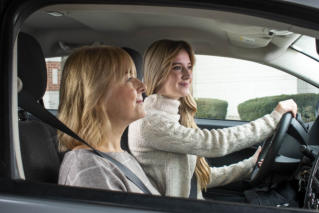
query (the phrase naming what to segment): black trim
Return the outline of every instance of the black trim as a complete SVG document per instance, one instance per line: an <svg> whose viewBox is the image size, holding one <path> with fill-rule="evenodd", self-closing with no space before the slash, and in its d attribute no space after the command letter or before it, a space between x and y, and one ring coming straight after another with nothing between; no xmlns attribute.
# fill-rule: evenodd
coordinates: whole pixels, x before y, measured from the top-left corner
<svg viewBox="0 0 319 213"><path fill-rule="evenodd" d="M0 48L1 52L0 59L1 85L1 93L0 97L1 101L0 108L0 135L1 139L0 144L1 147L0 152L0 177L10 177L15 175L11 168L15 166L15 162L12 161L11 150L10 144L12 144L13 131L12 130L12 116L11 112L12 104L12 99L11 95L12 91L12 84L11 86L12 78L12 73L7 71L12 70L13 41L15 37L14 30L13 17L10 17L8 10L3 10L1 14L0 24ZM4 9L8 9L10 2L6 0L3 4Z"/></svg>
<svg viewBox="0 0 319 213"><path fill-rule="evenodd" d="M241 125L248 123L250 121L232 120L227 120L209 119L200 119L196 118L195 121L198 126L202 129L204 128L207 129L217 129L230 127L234 126Z"/></svg>
<svg viewBox="0 0 319 213"><path fill-rule="evenodd" d="M34 198L40 200L45 200L45 199L68 202L73 202L85 204L97 204L103 206L109 206L133 208L135 209L182 213L199 213L216 212L220 213L237 212L247 212L260 213L264 212L273 213L278 213L278 211L285 213L291 212L296 213L306 211L303 209L291 209L271 207L248 205L244 205L240 203L236 203L217 201L184 199L178 198L140 194L100 190L72 187L23 181L17 181L2 179L0 179L0 195L8 195L21 196L25 198Z"/></svg>

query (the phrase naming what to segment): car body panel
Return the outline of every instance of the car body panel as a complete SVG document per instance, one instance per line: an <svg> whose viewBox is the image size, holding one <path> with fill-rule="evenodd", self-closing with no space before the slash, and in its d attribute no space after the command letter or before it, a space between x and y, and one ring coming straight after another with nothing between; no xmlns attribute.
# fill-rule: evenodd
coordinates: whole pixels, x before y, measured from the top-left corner
<svg viewBox="0 0 319 213"><path fill-rule="evenodd" d="M265 212L274 213L279 211L283 213L294 212L306 212L302 209L293 209L287 208L279 209L275 207L270 207L260 206L257 208L253 205L244 205L240 203L232 203L217 201L207 201L167 197L145 195L141 194L127 194L122 192L88 189L77 187L56 186L53 184L47 184L9 180L0 180L1 187L0 190L0 206L8 208L7 210L19 210L24 207L24 211L31 210L35 212L42 210L46 206L48 212L58 210L64 211L59 205L64 206L66 210L73 208L79 211L89 209L82 212L91 212L91 208L87 206L91 206L93 212L100 212L104 207L106 212L110 207L113 212L123 212L126 208L130 210L134 210L143 212L147 211L160 212L181 212L185 213L196 212L217 212L221 213L226 212Z"/></svg>

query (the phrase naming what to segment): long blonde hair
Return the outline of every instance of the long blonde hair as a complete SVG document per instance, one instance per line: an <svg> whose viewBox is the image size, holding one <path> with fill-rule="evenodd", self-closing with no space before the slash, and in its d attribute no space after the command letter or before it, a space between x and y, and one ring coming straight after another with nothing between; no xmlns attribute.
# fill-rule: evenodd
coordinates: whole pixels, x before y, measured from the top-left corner
<svg viewBox="0 0 319 213"><path fill-rule="evenodd" d="M117 82L125 76L129 72L136 74L134 63L128 54L120 48L108 46L87 46L79 49L72 53L66 60L62 74L60 93L60 99L58 111L58 118L82 138L95 148L101 145L106 139L106 133L110 126L110 122L106 112L105 104L102 103L111 84ZM60 152L61 151L72 149L76 146L81 145L77 140L59 131L58 134Z"/></svg>
<svg viewBox="0 0 319 213"><path fill-rule="evenodd" d="M195 62L195 58L194 53L191 47L186 41L181 41L165 40L167 39L154 42L147 50L144 56L144 80L146 87L146 91L147 95L149 95L157 93L167 79L168 75L172 68L172 64L174 59L178 54L181 50L185 50L188 54L191 62L194 67ZM183 126L193 128L198 128L194 120L194 117L197 110L197 105L192 95L189 95L180 99L180 108L179 106L180 122ZM210 181L210 168L204 157L199 157L198 155L196 163L195 173L202 189L206 189L207 185Z"/></svg>

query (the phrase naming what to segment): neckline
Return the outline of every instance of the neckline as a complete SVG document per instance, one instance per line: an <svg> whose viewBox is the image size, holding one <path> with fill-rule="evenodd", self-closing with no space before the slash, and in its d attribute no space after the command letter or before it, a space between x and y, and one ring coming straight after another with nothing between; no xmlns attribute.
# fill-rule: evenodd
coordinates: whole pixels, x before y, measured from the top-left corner
<svg viewBox="0 0 319 213"><path fill-rule="evenodd" d="M163 111L164 112L175 115L178 115L179 105L180 107L180 101L175 99L173 99L157 94L152 94L145 99L145 109L146 111L153 110Z"/></svg>

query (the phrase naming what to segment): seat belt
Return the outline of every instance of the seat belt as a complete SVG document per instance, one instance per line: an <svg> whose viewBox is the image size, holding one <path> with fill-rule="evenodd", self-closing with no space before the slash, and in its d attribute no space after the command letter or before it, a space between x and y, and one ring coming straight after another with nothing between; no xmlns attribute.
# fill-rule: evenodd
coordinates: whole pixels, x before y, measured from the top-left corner
<svg viewBox="0 0 319 213"><path fill-rule="evenodd" d="M102 157L110 161L116 165L125 175L128 179L132 182L140 189L146 194L152 194L150 191L138 177L128 168L118 161L113 158L107 154L103 152L101 152L93 148L92 152L93 152L101 157Z"/></svg>
<svg viewBox="0 0 319 213"><path fill-rule="evenodd" d="M191 180L191 187L190 191L189 198L196 199L197 199L197 178L195 172L194 172L192 177Z"/></svg>
<svg viewBox="0 0 319 213"><path fill-rule="evenodd" d="M95 149L71 130L53 115L39 104L37 102L27 91L21 90L18 95L18 100L19 98L18 105L22 108L35 116L45 123L61 131L77 140L91 148L93 152L99 156L108 160L115 164L125 175L129 180L133 182L136 186L146 194L151 194L150 190L146 187L142 181L129 169L121 163L108 155Z"/></svg>

